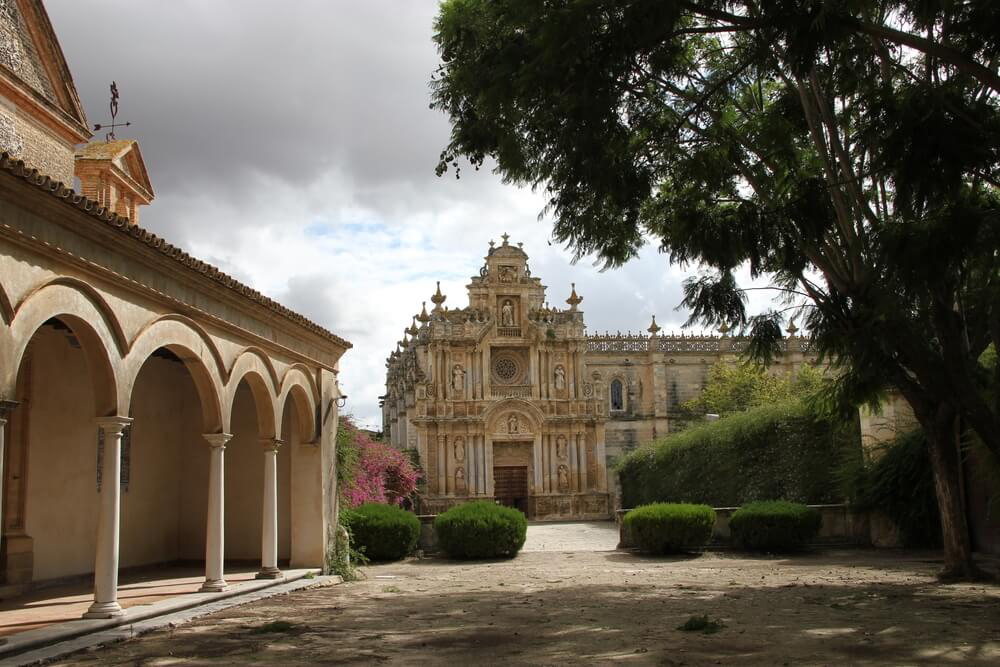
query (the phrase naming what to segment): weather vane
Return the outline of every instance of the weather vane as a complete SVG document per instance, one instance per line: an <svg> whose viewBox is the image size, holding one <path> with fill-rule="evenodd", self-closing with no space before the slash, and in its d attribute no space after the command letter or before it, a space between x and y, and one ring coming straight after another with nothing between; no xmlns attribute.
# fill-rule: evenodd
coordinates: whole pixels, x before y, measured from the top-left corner
<svg viewBox="0 0 1000 667"><path fill-rule="evenodd" d="M108 130L106 137L106 141L110 141L116 139L114 132L115 128L120 127L128 127L132 123L128 122L119 124L115 122L118 111L118 103L119 95L116 82L112 81L110 88L111 95L109 108L110 106L111 123L105 125L99 124L95 124L94 131L98 131L102 129Z"/></svg>

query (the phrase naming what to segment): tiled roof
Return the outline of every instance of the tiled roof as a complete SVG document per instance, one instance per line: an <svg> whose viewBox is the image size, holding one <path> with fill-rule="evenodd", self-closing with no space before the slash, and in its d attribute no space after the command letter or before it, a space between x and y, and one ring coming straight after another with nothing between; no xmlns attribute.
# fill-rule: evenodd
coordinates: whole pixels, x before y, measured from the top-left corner
<svg viewBox="0 0 1000 667"><path fill-rule="evenodd" d="M347 349L353 347L350 343L317 324L226 274L217 268L192 256L142 227L130 224L128 219L115 214L91 200L76 193L62 183L25 166L23 161L15 159L3 151L0 155L0 170L21 178L65 203L86 213L95 220L124 235L129 236L211 280L311 331L318 334Z"/></svg>

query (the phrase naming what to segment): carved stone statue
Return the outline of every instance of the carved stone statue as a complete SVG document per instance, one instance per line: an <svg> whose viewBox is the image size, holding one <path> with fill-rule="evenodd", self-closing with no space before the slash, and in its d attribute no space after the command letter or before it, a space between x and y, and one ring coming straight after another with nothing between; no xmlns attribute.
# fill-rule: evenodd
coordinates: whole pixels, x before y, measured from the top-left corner
<svg viewBox="0 0 1000 667"><path fill-rule="evenodd" d="M561 492L565 492L569 490L569 472L566 465L560 465L558 468L558 487Z"/></svg>
<svg viewBox="0 0 1000 667"><path fill-rule="evenodd" d="M459 462L464 461L465 455L465 446L464 439L460 437L457 437L454 442L454 459Z"/></svg>
<svg viewBox="0 0 1000 667"><path fill-rule="evenodd" d="M464 494L466 491L465 475L463 467L458 467L455 472L455 489L456 493L460 494Z"/></svg>
<svg viewBox="0 0 1000 667"><path fill-rule="evenodd" d="M465 371L461 364L455 364L453 370L453 387L456 392L460 392L464 391L464 383Z"/></svg>
<svg viewBox="0 0 1000 667"><path fill-rule="evenodd" d="M556 440L556 454L559 459L567 459L567 445L565 436L559 435Z"/></svg>
<svg viewBox="0 0 1000 667"><path fill-rule="evenodd" d="M513 307L510 300L506 300L503 304L501 310L501 326L514 326Z"/></svg>
<svg viewBox="0 0 1000 667"><path fill-rule="evenodd" d="M560 391L564 389L566 384L565 377L565 371L562 365L558 365L555 367L554 374L555 378L554 379L555 388Z"/></svg>
<svg viewBox="0 0 1000 667"><path fill-rule="evenodd" d="M508 416L507 422L508 432L510 434L515 434L519 432L518 416L512 414Z"/></svg>

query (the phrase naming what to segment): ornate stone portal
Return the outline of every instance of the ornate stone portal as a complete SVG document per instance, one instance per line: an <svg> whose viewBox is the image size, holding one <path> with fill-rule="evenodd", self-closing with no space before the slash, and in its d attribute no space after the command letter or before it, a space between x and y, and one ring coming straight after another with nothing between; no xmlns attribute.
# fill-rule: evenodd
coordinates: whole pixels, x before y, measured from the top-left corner
<svg viewBox="0 0 1000 667"><path fill-rule="evenodd" d="M531 518L607 518L611 516L604 448L604 425L607 413L584 375L582 359L586 344L582 312L574 309L580 298L571 295L572 309L556 310L545 305L545 286L530 274L525 253L505 236L501 245L491 246L480 273L468 284L469 307L453 310L443 308L445 297L438 291L432 298L435 308L418 316L419 327L408 330L410 338L389 359L386 429L393 443L402 447L415 441L429 483L423 511L434 513L461 502L482 497L520 508Z"/></svg>

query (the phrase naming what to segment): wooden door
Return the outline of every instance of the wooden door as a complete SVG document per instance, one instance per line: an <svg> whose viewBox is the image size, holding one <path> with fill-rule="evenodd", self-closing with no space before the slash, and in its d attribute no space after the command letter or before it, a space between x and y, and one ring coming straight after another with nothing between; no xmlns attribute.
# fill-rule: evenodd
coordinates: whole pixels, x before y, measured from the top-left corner
<svg viewBox="0 0 1000 667"><path fill-rule="evenodd" d="M495 496L499 503L507 506L514 507L527 514L528 506L528 466L495 466L494 471L494 478Z"/></svg>

